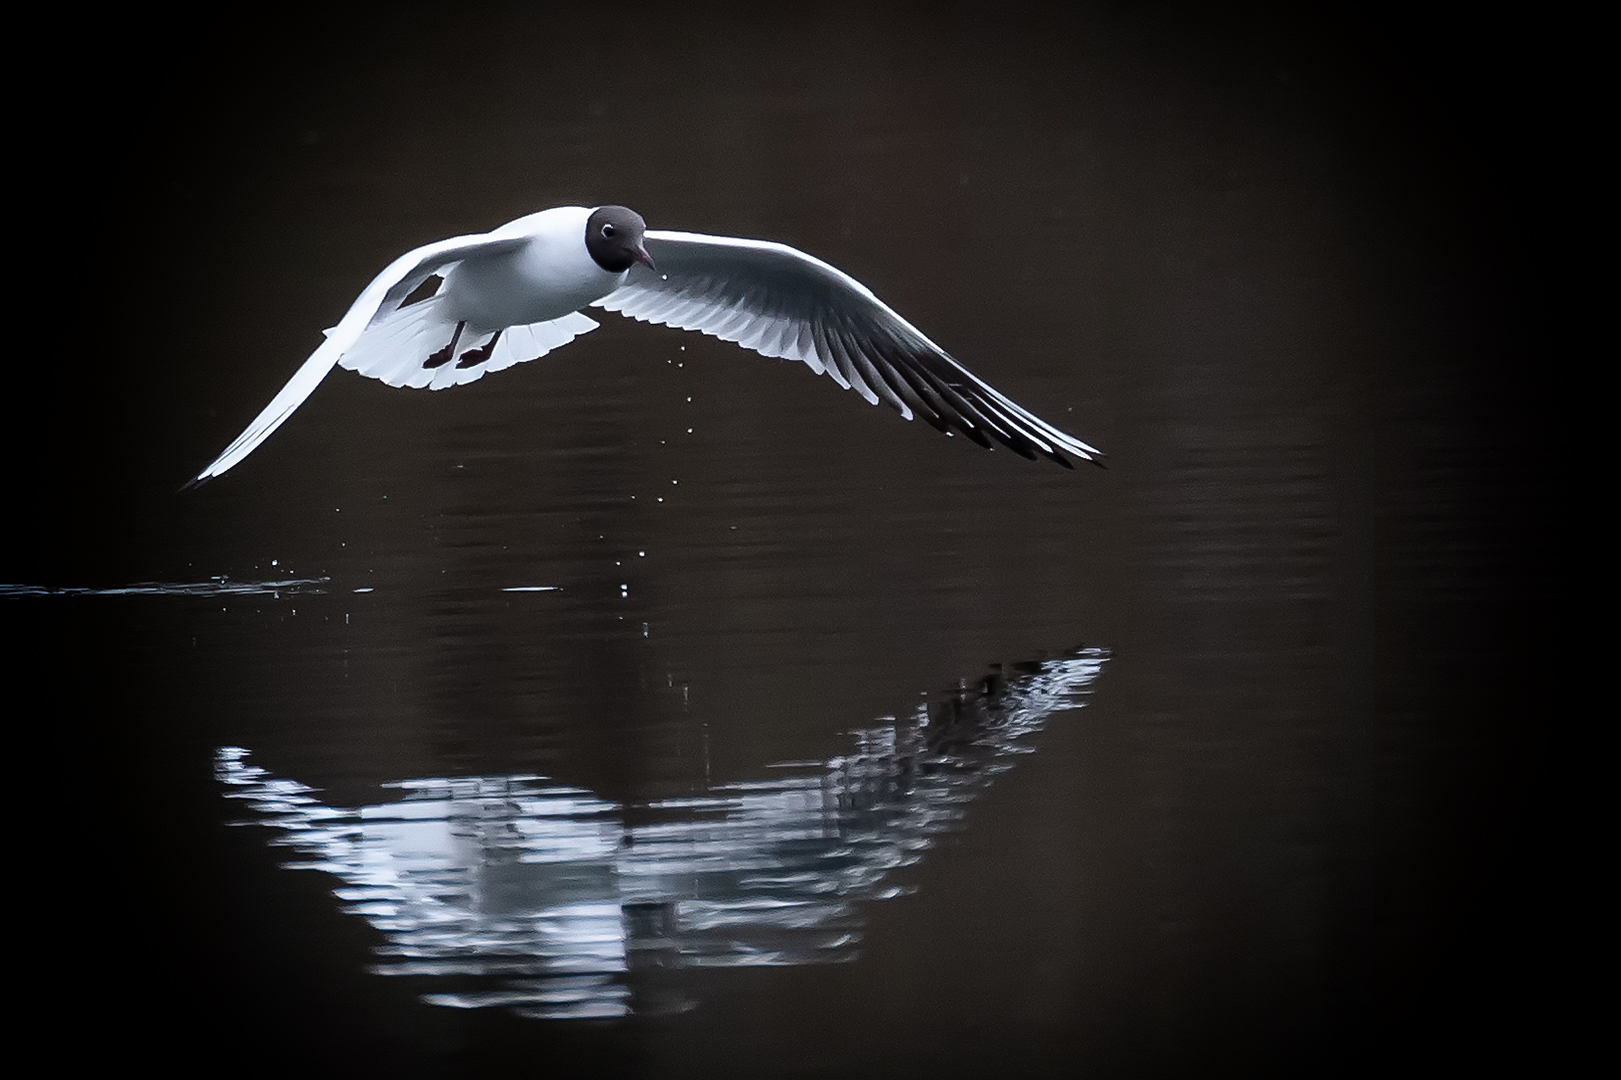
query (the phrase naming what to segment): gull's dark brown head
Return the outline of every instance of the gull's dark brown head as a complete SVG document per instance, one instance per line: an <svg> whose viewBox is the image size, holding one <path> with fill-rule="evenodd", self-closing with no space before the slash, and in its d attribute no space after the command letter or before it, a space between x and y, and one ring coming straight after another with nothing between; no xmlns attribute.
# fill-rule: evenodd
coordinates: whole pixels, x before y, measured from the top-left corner
<svg viewBox="0 0 1621 1080"><path fill-rule="evenodd" d="M606 271L617 273L625 271L638 261L652 269L653 262L644 245L645 222L641 216L624 206L601 206L588 217L585 239L587 250L595 262Z"/></svg>

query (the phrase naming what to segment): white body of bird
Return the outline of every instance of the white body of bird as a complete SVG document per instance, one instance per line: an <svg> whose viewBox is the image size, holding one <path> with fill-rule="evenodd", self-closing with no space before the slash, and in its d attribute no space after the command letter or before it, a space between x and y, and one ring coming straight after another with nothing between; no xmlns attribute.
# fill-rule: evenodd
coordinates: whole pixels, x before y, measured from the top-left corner
<svg viewBox="0 0 1621 1080"><path fill-rule="evenodd" d="M469 255L449 270L438 294L450 320L466 320L470 331L476 326L485 337L507 327L551 321L582 309L618 289L626 281L627 273L606 271L593 260L581 241L591 209L578 207L562 207L530 214L488 234L493 240L516 236L524 241L519 248Z"/></svg>

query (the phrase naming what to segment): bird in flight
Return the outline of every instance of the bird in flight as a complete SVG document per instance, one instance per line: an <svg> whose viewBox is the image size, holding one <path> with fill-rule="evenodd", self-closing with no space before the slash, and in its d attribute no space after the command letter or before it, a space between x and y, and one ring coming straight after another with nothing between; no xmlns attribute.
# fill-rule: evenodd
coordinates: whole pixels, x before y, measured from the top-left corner
<svg viewBox="0 0 1621 1080"><path fill-rule="evenodd" d="M580 309L594 306L642 321L710 334L768 356L798 361L875 404L883 401L909 420L918 416L944 433L959 433L986 448L998 443L1029 459L1044 456L1073 469L1071 458L1098 462L1100 451L1043 421L979 379L849 275L782 243L648 229L640 215L622 206L557 207L523 217L487 233L455 237L416 248L397 259L372 281L285 386L225 451L188 483L188 487L225 474L282 425L335 365L399 386L442 390L545 355L598 325ZM438 290L420 301L415 295L435 275L441 279Z"/></svg>

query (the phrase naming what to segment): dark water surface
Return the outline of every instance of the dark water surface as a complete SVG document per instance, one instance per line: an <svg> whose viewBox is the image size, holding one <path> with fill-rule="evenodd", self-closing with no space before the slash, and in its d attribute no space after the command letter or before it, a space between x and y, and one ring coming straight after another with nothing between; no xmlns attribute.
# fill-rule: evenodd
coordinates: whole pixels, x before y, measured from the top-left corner
<svg viewBox="0 0 1621 1080"><path fill-rule="evenodd" d="M1515 796L1496 796L1500 717L1522 699L1511 665L1533 662L1518 564L1526 458L1499 445L1495 424L1536 421L1536 396L1495 381L1520 339L1499 273L1518 239L1510 221L1478 229L1497 182L1467 162L1501 90L1418 65L1423 43L1360 51L1333 26L1132 16L812 9L768 19L584 6L548 12L406 16L366 26L280 24L192 49L176 26L107 100L102 251L140 252L126 283L73 330L98 346L12 399L12 461L26 462L0 576L0 615L12 636L13 725L49 736L47 815L21 862L51 939L56 1009L130 1021L123 1058L339 1075L917 1076L1322 1071L1485 1052L1509 982L1491 852L1514 833ZM337 370L281 432L221 481L176 493L267 401L371 277L404 249L562 203L632 205L655 227L781 239L846 269L1001 391L1109 454L1109 468L1069 471L940 437L793 365L619 317L549 357L447 393L405 392ZM24 435L48 401L53 435Z"/></svg>

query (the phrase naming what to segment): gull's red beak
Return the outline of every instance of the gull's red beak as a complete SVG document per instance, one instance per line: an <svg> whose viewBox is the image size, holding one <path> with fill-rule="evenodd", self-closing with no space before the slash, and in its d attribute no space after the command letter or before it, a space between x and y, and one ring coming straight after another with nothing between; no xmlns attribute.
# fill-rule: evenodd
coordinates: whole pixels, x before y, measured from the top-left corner
<svg viewBox="0 0 1621 1080"><path fill-rule="evenodd" d="M644 243L638 243L635 250L634 255L635 261L644 265L651 270L655 270L656 268L653 260L647 251Z"/></svg>

